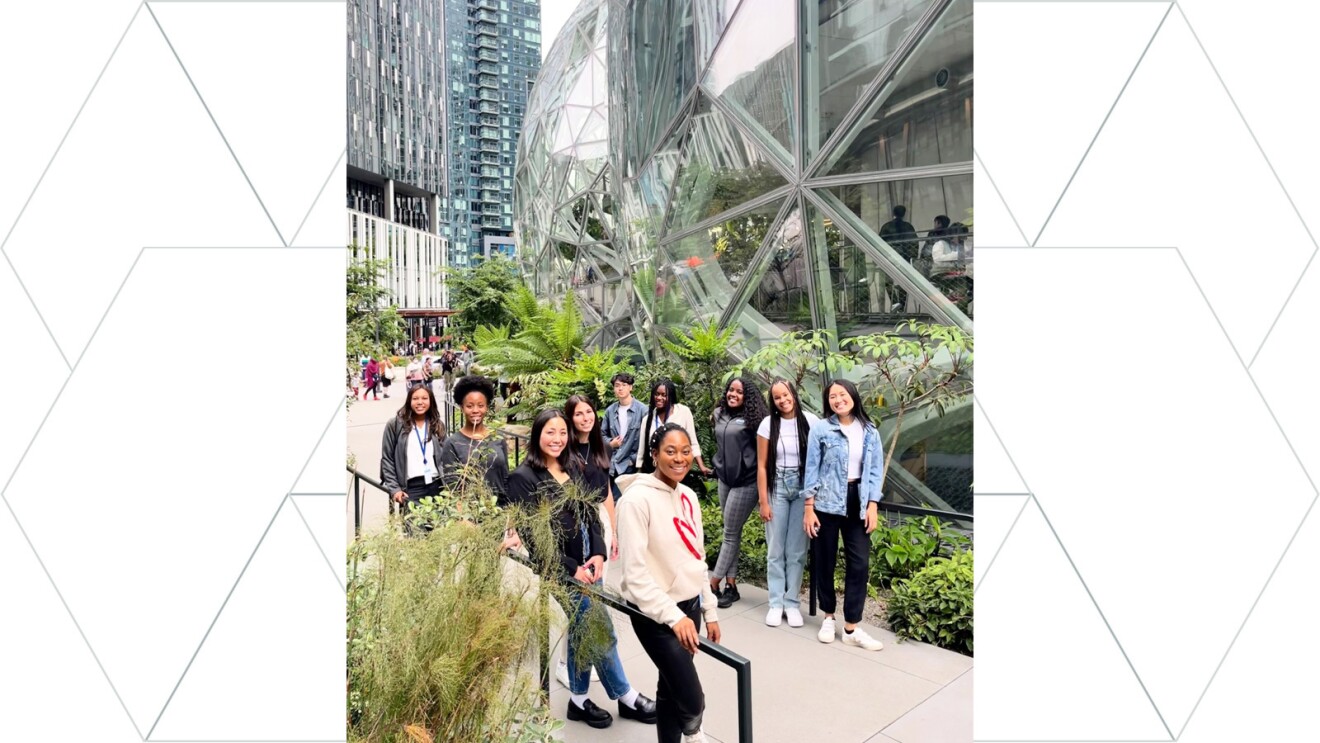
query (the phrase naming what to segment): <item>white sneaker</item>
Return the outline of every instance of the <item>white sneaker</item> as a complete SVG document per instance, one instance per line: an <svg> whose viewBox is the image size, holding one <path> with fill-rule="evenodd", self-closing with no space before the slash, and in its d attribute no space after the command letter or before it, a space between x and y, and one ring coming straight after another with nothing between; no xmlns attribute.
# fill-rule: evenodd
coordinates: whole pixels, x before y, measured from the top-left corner
<svg viewBox="0 0 1320 743"><path fill-rule="evenodd" d="M570 688L569 680L566 661L561 659L558 663L555 674L555 678L560 684L566 688ZM599 678L598 674L594 666L591 668L591 681L598 682Z"/></svg>
<svg viewBox="0 0 1320 743"><path fill-rule="evenodd" d="M772 627L776 627L781 625L783 617L783 609L777 607L773 607L768 610L765 621L766 625Z"/></svg>
<svg viewBox="0 0 1320 743"><path fill-rule="evenodd" d="M836 632L835 627L835 621L833 617L827 617L823 621L822 625L818 633L818 640L823 643L830 643L834 641Z"/></svg>
<svg viewBox="0 0 1320 743"><path fill-rule="evenodd" d="M802 627L804 623L802 615L799 609L795 607L785 607L784 612L787 618L788 625L795 628Z"/></svg>
<svg viewBox="0 0 1320 743"><path fill-rule="evenodd" d="M852 633L844 632L842 637L844 645L855 646L870 651L877 651L882 650L884 646L882 642L870 636L859 625Z"/></svg>
<svg viewBox="0 0 1320 743"><path fill-rule="evenodd" d="M683 734L682 743L708 743L708 740L704 734L704 730L699 730L695 733L691 734Z"/></svg>

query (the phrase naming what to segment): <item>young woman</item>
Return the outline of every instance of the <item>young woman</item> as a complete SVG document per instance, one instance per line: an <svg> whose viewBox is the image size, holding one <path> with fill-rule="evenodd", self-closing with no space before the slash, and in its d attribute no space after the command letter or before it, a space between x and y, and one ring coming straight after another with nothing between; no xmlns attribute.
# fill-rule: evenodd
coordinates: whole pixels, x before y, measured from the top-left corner
<svg viewBox="0 0 1320 743"><path fill-rule="evenodd" d="M670 379L660 379L653 383L650 394L650 406L642 426L641 439L642 445L638 447L636 464L640 472L651 472L654 468L651 453L645 443L650 441L653 432L671 422L682 427L688 434L692 447L693 456L700 471L708 477L712 471L705 466L697 439L692 414L688 407L679 403L677 389Z"/></svg>
<svg viewBox="0 0 1320 743"><path fill-rule="evenodd" d="M765 621L768 626L779 626L785 615L791 628L803 626L799 597L806 558L807 540L805 530L797 527L804 521L802 486L809 429L819 421L817 417L801 409L797 392L786 379L775 379L770 386L770 411L757 428L757 485L760 516L765 523L767 547L768 612Z"/></svg>
<svg viewBox="0 0 1320 743"><path fill-rule="evenodd" d="M560 410L551 409L540 412L531 428L529 449L523 463L509 475L506 498L501 499L501 505L519 504L532 507L547 500L553 503L566 501L564 486L580 468L570 450L568 421ZM556 512L557 556L563 574L587 584L598 582L603 577L604 543L594 509L581 510L566 504ZM568 671L571 681L567 720L582 721L595 728L604 728L612 725L613 717L587 697L590 681L590 668L578 668L576 647L580 642L591 598L584 592L577 592L571 609L568 637ZM651 724L656 723L656 703L638 693L627 680L619 656L611 622L609 626L609 646L595 666L608 696L618 702L619 717Z"/></svg>
<svg viewBox="0 0 1320 743"><path fill-rule="evenodd" d="M654 473L621 475L618 480L625 493L618 505L622 596L646 617L630 617L637 638L657 668L659 676L656 698L659 742L666 743L705 743L702 727L705 698L693 659L700 645L698 626L704 614L707 636L713 643L721 640L715 597L707 580L701 512L695 493L681 484L692 463L695 442L684 427L671 422L655 430L643 445L655 465Z"/></svg>
<svg viewBox="0 0 1320 743"><path fill-rule="evenodd" d="M566 402L564 415L570 422L571 433L569 449L580 466L584 485L599 494L607 519L610 538L610 559L618 559L617 526L615 511L615 500L611 491L609 479L610 455L604 443L601 431L601 420L589 399L581 395L572 395Z"/></svg>
<svg viewBox="0 0 1320 743"><path fill-rule="evenodd" d="M844 644L879 651L884 645L857 626L862 617L867 591L870 545L868 536L878 525L878 508L884 476L883 459L878 431L865 412L857 388L848 380L835 380L825 388L826 404L833 414L812 426L807 441L807 458L803 479L804 515L803 524L807 535L814 538L814 580L820 588L820 607L825 616L817 639L826 644L835 640L835 618L836 596L833 582L839 539L842 535L845 553Z"/></svg>
<svg viewBox="0 0 1320 743"><path fill-rule="evenodd" d="M379 365L376 359L371 358L364 370L364 380L366 387L363 392L363 400L366 401L368 392L373 394L374 399L379 400L379 384L380 376Z"/></svg>
<svg viewBox="0 0 1320 743"><path fill-rule="evenodd" d="M717 449L714 462L724 526L723 540L711 578L712 589L718 597L718 608L727 608L740 599L736 583L736 576L743 528L757 501L758 474L756 432L766 414L765 402L753 381L744 376L731 380L726 386L723 398L714 412L714 424ZM721 577L727 582L722 594L718 589Z"/></svg>
<svg viewBox="0 0 1320 743"><path fill-rule="evenodd" d="M381 481L393 500L407 512L419 499L439 494L442 486L438 458L446 436L446 429L440 418L435 399L429 389L419 388L410 392L405 403L385 426L382 442L382 454L380 466Z"/></svg>
<svg viewBox="0 0 1320 743"><path fill-rule="evenodd" d="M485 377L464 377L457 382L454 389L454 398L461 409L464 421L460 430L447 437L441 451L440 460L446 488L464 488L464 473L479 474L496 495L503 494L508 474L508 454L505 442L486 426L485 422L494 393L494 383ZM429 384L420 388L430 390Z"/></svg>

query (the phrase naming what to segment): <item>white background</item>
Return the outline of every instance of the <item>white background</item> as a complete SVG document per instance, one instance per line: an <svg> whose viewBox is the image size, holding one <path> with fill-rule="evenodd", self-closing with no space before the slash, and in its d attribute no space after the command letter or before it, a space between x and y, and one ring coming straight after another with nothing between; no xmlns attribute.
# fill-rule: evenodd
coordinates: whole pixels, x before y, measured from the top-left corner
<svg viewBox="0 0 1320 743"><path fill-rule="evenodd" d="M1310 225L1320 224L1320 152L1304 82L1315 69L1315 6L1275 1L1248 4L1188 0L1184 2L978 2L976 6L978 279L977 477L977 666L975 737L981 741L1315 740L1313 670L1320 654L1309 637L1320 548L1312 474L1320 470L1320 403L1310 388L1313 328L1320 297Z"/></svg>
<svg viewBox="0 0 1320 743"><path fill-rule="evenodd" d="M0 738L7 741L230 741L342 740L344 736L343 516L344 4L337 2L83 2L5 3L0 61L7 103L0 139L6 171L0 182L0 360L10 379L0 418L0 563L6 577L0 624Z"/></svg>

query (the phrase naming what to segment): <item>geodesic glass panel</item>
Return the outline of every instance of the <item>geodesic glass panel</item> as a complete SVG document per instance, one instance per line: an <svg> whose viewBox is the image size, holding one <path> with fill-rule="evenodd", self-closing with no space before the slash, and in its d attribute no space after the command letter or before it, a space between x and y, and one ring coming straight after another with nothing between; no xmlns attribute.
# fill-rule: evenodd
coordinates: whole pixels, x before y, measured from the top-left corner
<svg viewBox="0 0 1320 743"><path fill-rule="evenodd" d="M699 97L696 109L689 125L682 163L678 171L666 231L676 231L735 208L752 199L787 185L787 181L753 142L746 140L724 114L712 106L704 95Z"/></svg>
<svg viewBox="0 0 1320 743"><path fill-rule="evenodd" d="M702 0L694 5L696 28L695 33L697 69L703 71L721 36L740 4L740 0Z"/></svg>
<svg viewBox="0 0 1320 743"><path fill-rule="evenodd" d="M693 29L692 0L634 0L616 5L616 12L623 14L612 22L610 59L617 65L610 80L617 89L613 99L622 105L615 115L628 121L630 125L612 129L620 173L626 177L636 177L642 163L658 143L696 81L695 43ZM631 90L644 91L645 98L629 96Z"/></svg>
<svg viewBox="0 0 1320 743"><path fill-rule="evenodd" d="M777 201L730 218L717 225L667 244L668 251L675 261L675 276L702 319L721 316L730 304L743 280L753 269L753 258L766 239L773 222L783 202Z"/></svg>
<svg viewBox="0 0 1320 743"><path fill-rule="evenodd" d="M811 329L813 324L806 256L806 245L801 212L795 203L775 230L767 249L753 266L745 282L749 284L744 303L732 314L729 325L738 329L738 336L748 353L757 351L762 345L780 340L786 333Z"/></svg>
<svg viewBox="0 0 1320 743"><path fill-rule="evenodd" d="M914 25L931 4L932 0L909 0L843 3L803 0L801 5L804 51L802 62L802 81L807 89L804 93L806 133L804 143L807 159L812 158L830 137L912 30Z"/></svg>
<svg viewBox="0 0 1320 743"><path fill-rule="evenodd" d="M791 167L795 161L797 95L795 83L795 24L786 21L795 17L797 0L757 0L752 12L743 12L734 16L705 73L702 85L766 140L770 150Z"/></svg>
<svg viewBox="0 0 1320 743"><path fill-rule="evenodd" d="M885 83L859 123L826 162L825 172L832 174L875 172L898 168L970 161L972 157L972 97L973 93L972 46L972 0L956 0L945 11L889 81Z"/></svg>

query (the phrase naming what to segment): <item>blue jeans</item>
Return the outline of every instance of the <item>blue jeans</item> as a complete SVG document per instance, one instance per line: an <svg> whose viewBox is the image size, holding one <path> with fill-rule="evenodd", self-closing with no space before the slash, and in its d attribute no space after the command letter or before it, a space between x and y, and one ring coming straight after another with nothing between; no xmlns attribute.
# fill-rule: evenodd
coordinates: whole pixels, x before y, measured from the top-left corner
<svg viewBox="0 0 1320 743"><path fill-rule="evenodd" d="M767 580L769 594L768 603L771 608L800 607L799 597L806 560L807 537L803 527L804 506L798 469L777 469L773 491L770 497L772 519L765 524L768 553Z"/></svg>
<svg viewBox="0 0 1320 743"><path fill-rule="evenodd" d="M575 651L579 637L585 628L584 616L591 607L590 598L585 594L580 593L572 600L576 605L568 633L567 662L567 669L570 682L570 691L574 694L587 694L590 682L590 666L578 667ZM615 700L627 693L631 686L625 675L617 650L617 640L614 633L612 618L606 615L610 640L609 646L595 663L601 682L610 700Z"/></svg>

